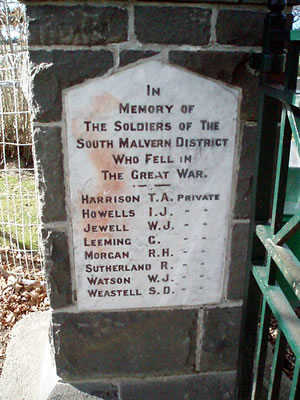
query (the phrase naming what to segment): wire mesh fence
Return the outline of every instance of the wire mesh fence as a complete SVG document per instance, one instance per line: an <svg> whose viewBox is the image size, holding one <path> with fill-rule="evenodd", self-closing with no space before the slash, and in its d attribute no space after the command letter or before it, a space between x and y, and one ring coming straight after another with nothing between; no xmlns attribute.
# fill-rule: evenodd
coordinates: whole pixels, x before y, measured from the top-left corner
<svg viewBox="0 0 300 400"><path fill-rule="evenodd" d="M41 279L42 273L42 257L40 245L39 230L40 221L38 199L37 176L33 161L33 143L32 108L30 88L30 66L27 43L27 36L24 10L18 2L0 1L0 147L0 266L2 274L6 276L10 274L16 275L26 279Z"/></svg>

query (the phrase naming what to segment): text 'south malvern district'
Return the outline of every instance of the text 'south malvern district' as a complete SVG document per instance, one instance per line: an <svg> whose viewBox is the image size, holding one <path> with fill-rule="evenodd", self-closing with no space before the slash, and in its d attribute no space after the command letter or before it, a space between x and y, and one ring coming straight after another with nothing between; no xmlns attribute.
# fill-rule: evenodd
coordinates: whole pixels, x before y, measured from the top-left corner
<svg viewBox="0 0 300 400"><path fill-rule="evenodd" d="M83 310L118 309L197 305L221 301L223 287L226 243L230 204L239 94L237 90L177 68L154 61L150 61L104 78L98 78L68 90L65 95L65 139L70 200L69 208L72 225L75 275L79 308Z"/></svg>

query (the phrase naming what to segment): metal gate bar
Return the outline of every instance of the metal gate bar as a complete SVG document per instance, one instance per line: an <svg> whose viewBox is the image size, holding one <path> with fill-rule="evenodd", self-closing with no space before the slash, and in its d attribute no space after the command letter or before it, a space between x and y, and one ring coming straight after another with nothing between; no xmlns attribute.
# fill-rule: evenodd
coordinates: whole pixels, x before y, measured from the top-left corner
<svg viewBox="0 0 300 400"><path fill-rule="evenodd" d="M251 237L249 243L248 267L240 347L237 386L237 400L260 400L264 398L271 400L279 400L282 370L287 344L290 346L295 356L295 364L289 397L290 400L300 398L299 372L300 368L300 323L294 309L299 305L300 295L300 262L287 243L300 228L300 209L285 224L283 221L289 165L291 140L293 140L300 156L300 93L296 93L300 44L300 31L286 30L286 17L282 13L286 0L269 0L270 13L265 17L263 54L253 56L252 66L261 71L261 84L258 129L256 170L253 187L252 216ZM271 315L278 321L278 331L275 346L272 367L267 390L263 392L265 369L268 347L268 338ZM287 55L284 48L287 42ZM280 130L277 129L280 120Z"/></svg>

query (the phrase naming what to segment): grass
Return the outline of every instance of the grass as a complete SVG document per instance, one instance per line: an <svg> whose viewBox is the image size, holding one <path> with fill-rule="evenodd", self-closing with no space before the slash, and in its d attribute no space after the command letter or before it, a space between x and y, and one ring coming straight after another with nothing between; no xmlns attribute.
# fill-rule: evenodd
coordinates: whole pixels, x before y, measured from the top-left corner
<svg viewBox="0 0 300 400"><path fill-rule="evenodd" d="M38 250L38 200L35 191L35 186L34 175L27 173L20 176L17 174L8 174L4 172L0 173L0 248L11 248L23 250Z"/></svg>

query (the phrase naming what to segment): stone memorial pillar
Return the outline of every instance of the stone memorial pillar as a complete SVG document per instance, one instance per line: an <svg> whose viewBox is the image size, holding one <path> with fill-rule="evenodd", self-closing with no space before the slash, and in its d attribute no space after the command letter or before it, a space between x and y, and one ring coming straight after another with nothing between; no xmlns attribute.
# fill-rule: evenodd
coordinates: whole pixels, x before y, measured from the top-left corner
<svg viewBox="0 0 300 400"><path fill-rule="evenodd" d="M249 65L249 53L260 50L263 24L267 1L252 0L162 1L26 1L29 19L31 61L40 68L33 81L34 99L38 108L35 125L35 151L39 170L44 246L48 291L52 309L51 339L54 361L59 381L47 398L89 398L133 400L233 399L245 268L257 110L258 78Z"/></svg>

